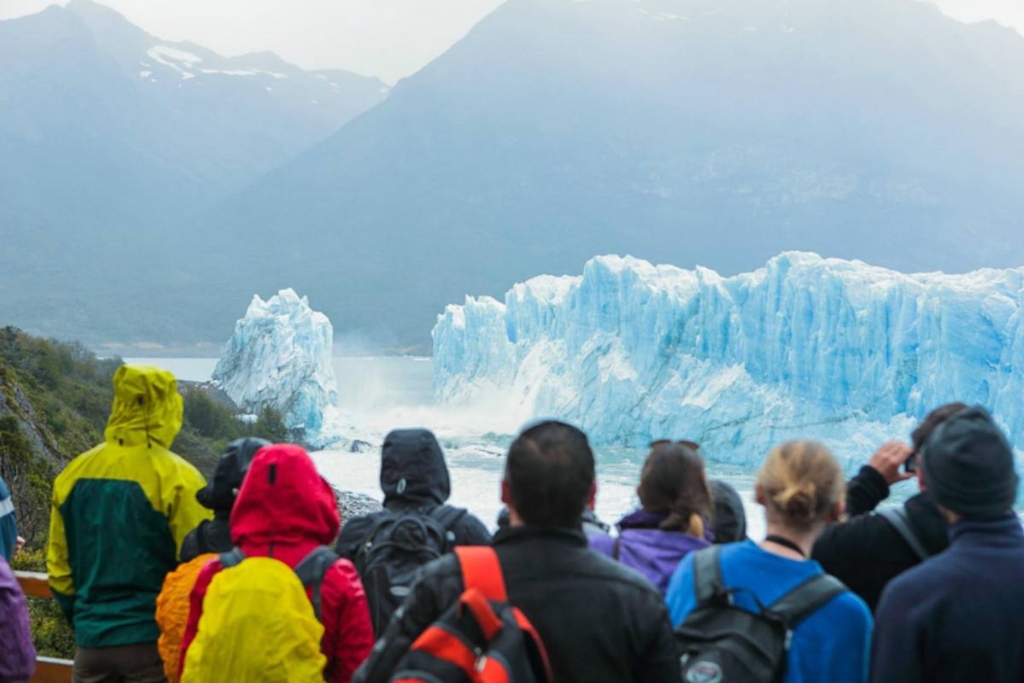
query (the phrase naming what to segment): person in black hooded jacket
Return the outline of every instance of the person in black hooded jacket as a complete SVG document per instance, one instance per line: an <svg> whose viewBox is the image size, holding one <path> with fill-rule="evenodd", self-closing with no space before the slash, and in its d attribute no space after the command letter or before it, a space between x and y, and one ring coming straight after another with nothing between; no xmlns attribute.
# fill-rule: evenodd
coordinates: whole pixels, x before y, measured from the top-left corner
<svg viewBox="0 0 1024 683"><path fill-rule="evenodd" d="M569 424L547 420L525 429L509 447L502 484L502 501L510 510L510 525L496 533L493 544L509 600L533 625L546 649L554 679L560 683L679 683L679 660L665 602L660 592L638 573L590 549L578 520L596 493L593 451L585 434ZM382 683L395 680L404 657L421 634L457 601L466 588L460 561L451 553L426 565L402 606L362 667L354 674L353 683Z"/></svg>
<svg viewBox="0 0 1024 683"><path fill-rule="evenodd" d="M221 455L210 483L196 493L196 499L203 506L214 511L214 520L204 520L183 539L180 555L181 562L185 563L203 554L227 552L233 548L229 520L235 500L249 466L256 452L271 442L259 438L249 437L232 441Z"/></svg>
<svg viewBox="0 0 1024 683"><path fill-rule="evenodd" d="M457 545L490 545L491 535L481 521L466 510L445 505L450 493L450 478L442 450L433 433L425 429L398 429L387 434L382 448L380 482L384 496L384 510L344 521L335 549L338 554L354 562L366 586L376 635L380 635L386 627L405 587L404 583L397 586L391 582L401 577L393 575L393 570L408 580L420 564L428 560L426 551L421 557L409 559L410 553L398 550L400 562L387 555L383 560L393 569L386 570L387 578L377 570L369 567L372 544L384 548L389 545L405 548L420 546L448 552ZM401 532L398 543L384 535L388 525L410 516L433 520L435 528L443 527L447 535L442 547L428 543L415 531L411 537ZM359 552L367 549L365 557Z"/></svg>
<svg viewBox="0 0 1024 683"><path fill-rule="evenodd" d="M450 477L442 450L433 433L426 429L401 429L390 432L386 437L382 449L380 484L384 494L383 511L343 521L343 527L336 546L336 552L341 556L353 559L359 547L364 543L379 517L390 512L418 511L427 512L445 504L450 495ZM453 545L489 545L491 540L491 534L480 520L464 510L448 528L453 537Z"/></svg>
<svg viewBox="0 0 1024 683"><path fill-rule="evenodd" d="M863 599L874 612L884 588L896 576L921 563L923 559L890 521L878 514L872 514L878 505L888 497L891 484L915 476L899 470L908 458L915 458L932 432L947 419L967 407L964 403L952 403L941 406L930 412L913 432L910 447L893 441L884 445L848 484L847 505L848 521L828 528L816 543L812 555L828 573L839 579ZM948 525L919 476L920 492L907 500L902 507L907 525L927 556L937 555L949 547Z"/></svg>

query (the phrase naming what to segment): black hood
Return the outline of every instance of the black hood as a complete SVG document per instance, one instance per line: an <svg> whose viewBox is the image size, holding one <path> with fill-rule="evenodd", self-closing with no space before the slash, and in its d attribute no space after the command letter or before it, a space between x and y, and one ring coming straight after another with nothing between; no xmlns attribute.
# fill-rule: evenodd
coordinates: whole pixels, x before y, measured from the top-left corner
<svg viewBox="0 0 1024 683"><path fill-rule="evenodd" d="M220 512L230 512L234 505L235 499L254 455L259 449L270 444L270 442L256 437L249 437L231 441L219 460L211 482L204 488L197 492L196 497L199 503L205 507Z"/></svg>
<svg viewBox="0 0 1024 683"><path fill-rule="evenodd" d="M741 497L731 485L724 481L715 479L708 482L713 501L713 532L716 543L723 544L745 540L747 536L745 511Z"/></svg>
<svg viewBox="0 0 1024 683"><path fill-rule="evenodd" d="M442 450L433 433L425 429L402 429L392 431L386 436L382 449L380 480L382 490L385 496L383 505L399 501L416 504L444 504L450 496L450 479Z"/></svg>

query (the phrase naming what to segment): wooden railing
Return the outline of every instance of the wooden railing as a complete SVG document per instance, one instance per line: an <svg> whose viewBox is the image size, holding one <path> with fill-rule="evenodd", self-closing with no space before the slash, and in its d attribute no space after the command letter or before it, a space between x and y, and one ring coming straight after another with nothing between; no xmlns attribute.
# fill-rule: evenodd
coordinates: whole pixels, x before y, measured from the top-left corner
<svg viewBox="0 0 1024 683"><path fill-rule="evenodd" d="M73 661L46 657L38 657L35 673L30 683L72 683ZM27 597L49 599L53 598L46 574L34 572L22 572L18 571L15 575L23 591Z"/></svg>

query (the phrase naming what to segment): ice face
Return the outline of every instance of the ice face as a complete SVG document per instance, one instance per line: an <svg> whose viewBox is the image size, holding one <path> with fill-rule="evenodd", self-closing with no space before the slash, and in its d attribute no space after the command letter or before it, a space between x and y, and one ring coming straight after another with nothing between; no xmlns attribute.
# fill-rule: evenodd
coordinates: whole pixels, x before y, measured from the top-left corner
<svg viewBox="0 0 1024 683"><path fill-rule="evenodd" d="M1019 450L1024 444L1024 337L1021 318L1024 269L984 270L962 275L904 274L858 262L824 258L810 253L788 252L775 257L761 270L727 278L707 269L686 270L627 257L601 256L587 262L582 277L538 277L512 287L501 302L487 297L468 298L462 306L449 305L434 327L434 389L437 399L452 405L488 401L524 419L549 415L575 422L588 432L595 443L641 446L657 438L693 439L717 461L748 465L759 463L772 445L791 438L813 438L825 442L847 466L864 461L885 439L907 439L917 420L939 404L957 400L989 407Z"/></svg>
<svg viewBox="0 0 1024 683"><path fill-rule="evenodd" d="M213 380L241 407L255 414L268 405L283 413L285 423L297 438L311 447L319 448L335 441L337 388L332 363L333 327L326 316L311 309L306 298L300 297L291 289L284 289L264 302L258 295L254 297L244 317L236 322L234 332L213 372Z"/></svg>

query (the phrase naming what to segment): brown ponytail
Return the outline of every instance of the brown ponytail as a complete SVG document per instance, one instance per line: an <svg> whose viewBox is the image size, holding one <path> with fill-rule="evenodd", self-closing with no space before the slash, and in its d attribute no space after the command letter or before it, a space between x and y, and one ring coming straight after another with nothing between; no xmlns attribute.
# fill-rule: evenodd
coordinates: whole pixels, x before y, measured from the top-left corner
<svg viewBox="0 0 1024 683"><path fill-rule="evenodd" d="M661 530L679 531L702 538L705 532L705 521L711 516L711 496L705 473L704 462L695 449L680 443L659 443L652 448L643 467L638 492L642 507L649 512L669 514L659 525Z"/></svg>
<svg viewBox="0 0 1024 683"><path fill-rule="evenodd" d="M811 441L790 441L771 449L757 476L757 485L763 496L763 502L781 516L785 524L800 527L807 527L825 518L845 496L845 484L840 467L831 452L822 444Z"/></svg>

